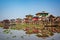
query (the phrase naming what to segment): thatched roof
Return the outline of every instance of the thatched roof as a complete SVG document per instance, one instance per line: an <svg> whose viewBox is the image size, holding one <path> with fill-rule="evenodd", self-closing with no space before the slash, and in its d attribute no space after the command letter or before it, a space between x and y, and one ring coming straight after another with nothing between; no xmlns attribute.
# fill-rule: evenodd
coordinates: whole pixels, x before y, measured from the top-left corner
<svg viewBox="0 0 60 40"><path fill-rule="evenodd" d="M60 16L57 16L57 18L60 18Z"/></svg>
<svg viewBox="0 0 60 40"><path fill-rule="evenodd" d="M3 20L3 22L7 23L11 23L10 22L7 18L7 20Z"/></svg>
<svg viewBox="0 0 60 40"><path fill-rule="evenodd" d="M38 13L35 15L39 15L46 14L48 15L48 13L44 11Z"/></svg>
<svg viewBox="0 0 60 40"><path fill-rule="evenodd" d="M48 13L37 13L36 15L47 14L48 16Z"/></svg>
<svg viewBox="0 0 60 40"><path fill-rule="evenodd" d="M47 18L55 18L55 16L51 15Z"/></svg>
<svg viewBox="0 0 60 40"><path fill-rule="evenodd" d="M33 17L33 15L26 15L26 17Z"/></svg>
<svg viewBox="0 0 60 40"><path fill-rule="evenodd" d="M24 18L24 20L28 20L28 18Z"/></svg>

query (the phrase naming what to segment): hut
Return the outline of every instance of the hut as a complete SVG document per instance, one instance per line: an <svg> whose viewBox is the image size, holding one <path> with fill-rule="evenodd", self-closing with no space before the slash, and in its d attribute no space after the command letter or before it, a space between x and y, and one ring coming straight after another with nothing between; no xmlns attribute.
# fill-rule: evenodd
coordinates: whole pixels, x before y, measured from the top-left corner
<svg viewBox="0 0 60 40"><path fill-rule="evenodd" d="M57 16L54 23L60 26L60 16Z"/></svg>
<svg viewBox="0 0 60 40"><path fill-rule="evenodd" d="M50 26L51 25L55 25L55 22L54 24L55 20L56 17L52 15L51 15L49 16L48 17Z"/></svg>
<svg viewBox="0 0 60 40"><path fill-rule="evenodd" d="M29 24L31 24L32 22L33 15L31 15L29 14L29 15L26 15L26 17L25 20L26 22L28 21ZM26 20L27 20L27 21Z"/></svg>
<svg viewBox="0 0 60 40"><path fill-rule="evenodd" d="M39 21L43 21L43 22L49 19L47 18L48 14L50 14L44 11L37 13L36 16L39 17Z"/></svg>
<svg viewBox="0 0 60 40"><path fill-rule="evenodd" d="M29 24L29 19L28 18L24 18L24 23Z"/></svg>
<svg viewBox="0 0 60 40"><path fill-rule="evenodd" d="M10 21L7 19L5 20L3 20L4 29L8 29L10 25Z"/></svg>
<svg viewBox="0 0 60 40"><path fill-rule="evenodd" d="M33 15L29 15L31 14L27 15L26 14L26 18L31 19L33 18Z"/></svg>
<svg viewBox="0 0 60 40"><path fill-rule="evenodd" d="M52 15L51 15L47 18L49 18L49 21L53 22L56 17Z"/></svg>
<svg viewBox="0 0 60 40"><path fill-rule="evenodd" d="M38 24L39 17L36 17L36 16L32 18L33 24Z"/></svg>
<svg viewBox="0 0 60 40"><path fill-rule="evenodd" d="M41 17L39 16L44 17L45 17L49 14L44 11L41 12L36 14L36 16Z"/></svg>
<svg viewBox="0 0 60 40"><path fill-rule="evenodd" d="M16 24L21 24L22 23L22 19L18 18L16 20Z"/></svg>
<svg viewBox="0 0 60 40"><path fill-rule="evenodd" d="M15 19L11 19L10 22L10 26L12 27L16 25Z"/></svg>

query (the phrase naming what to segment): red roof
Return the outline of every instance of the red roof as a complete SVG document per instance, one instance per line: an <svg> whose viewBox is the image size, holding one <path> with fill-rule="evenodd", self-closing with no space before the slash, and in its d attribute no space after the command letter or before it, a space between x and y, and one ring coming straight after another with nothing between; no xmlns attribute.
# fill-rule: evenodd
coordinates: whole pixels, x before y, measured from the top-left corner
<svg viewBox="0 0 60 40"><path fill-rule="evenodd" d="M36 21L38 20L38 17L32 17L34 18L31 20Z"/></svg>

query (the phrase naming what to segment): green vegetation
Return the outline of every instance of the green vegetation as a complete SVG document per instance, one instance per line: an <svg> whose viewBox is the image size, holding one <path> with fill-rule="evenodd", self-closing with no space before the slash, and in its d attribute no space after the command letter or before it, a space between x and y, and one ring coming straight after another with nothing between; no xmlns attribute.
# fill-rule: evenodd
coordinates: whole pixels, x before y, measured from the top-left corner
<svg viewBox="0 0 60 40"><path fill-rule="evenodd" d="M11 26L10 28L15 30L19 30L24 29L27 27L33 28L34 27L40 28L41 29L43 25L33 24L16 24L15 26Z"/></svg>
<svg viewBox="0 0 60 40"><path fill-rule="evenodd" d="M13 36L11 37L13 38L17 37L15 36L17 35Z"/></svg>
<svg viewBox="0 0 60 40"><path fill-rule="evenodd" d="M25 24L17 24L9 27L10 29L17 30L22 30L26 31L26 34L38 34L35 36L40 37L47 37L55 35L54 34L54 32L56 32L60 33L60 27L49 27L51 28L47 27L46 27L42 24L29 24L23 23ZM5 29L3 32L7 34L9 33L12 34L9 29ZM11 37L13 38L17 37L15 36ZM48 29L45 29L46 28ZM52 28L53 28L53 29L52 30ZM22 36L22 38L23 38L23 37Z"/></svg>
<svg viewBox="0 0 60 40"><path fill-rule="evenodd" d="M9 29L5 29L3 32L6 34L10 33L10 30Z"/></svg>
<svg viewBox="0 0 60 40"><path fill-rule="evenodd" d="M24 36L21 36L21 38L24 38Z"/></svg>
<svg viewBox="0 0 60 40"><path fill-rule="evenodd" d="M0 24L0 27L3 27L3 24Z"/></svg>

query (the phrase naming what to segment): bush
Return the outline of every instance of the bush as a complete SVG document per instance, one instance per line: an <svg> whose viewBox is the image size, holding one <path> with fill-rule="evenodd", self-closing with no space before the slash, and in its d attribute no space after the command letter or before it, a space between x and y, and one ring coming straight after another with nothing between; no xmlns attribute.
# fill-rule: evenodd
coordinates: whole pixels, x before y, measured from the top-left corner
<svg viewBox="0 0 60 40"><path fill-rule="evenodd" d="M0 27L3 27L3 24L0 24Z"/></svg>

